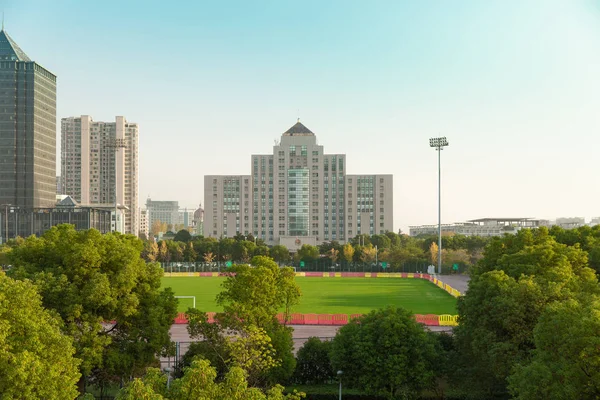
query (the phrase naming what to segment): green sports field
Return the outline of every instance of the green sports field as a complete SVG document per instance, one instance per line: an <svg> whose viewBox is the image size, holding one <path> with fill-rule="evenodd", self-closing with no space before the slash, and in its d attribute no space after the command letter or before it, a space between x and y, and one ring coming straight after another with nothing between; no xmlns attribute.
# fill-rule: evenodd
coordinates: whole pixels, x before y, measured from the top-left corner
<svg viewBox="0 0 600 400"><path fill-rule="evenodd" d="M292 311L302 313L332 314L339 313L343 314L366 313L372 310L390 305L406 308L416 314L456 314L456 299L430 282L422 279L394 278L333 278L297 277L296 280L302 291L300 304ZM221 290L220 286L225 278L211 277L163 277L163 286L172 288L177 296L196 296L196 308L205 311L222 311L215 303L215 297ZM180 299L179 310L183 311L192 306L192 299Z"/></svg>

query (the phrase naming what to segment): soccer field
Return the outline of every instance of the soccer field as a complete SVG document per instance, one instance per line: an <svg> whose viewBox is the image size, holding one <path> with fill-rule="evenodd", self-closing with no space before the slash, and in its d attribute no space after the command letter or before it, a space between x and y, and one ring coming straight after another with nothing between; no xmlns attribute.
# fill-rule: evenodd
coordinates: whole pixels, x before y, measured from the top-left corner
<svg viewBox="0 0 600 400"><path fill-rule="evenodd" d="M427 280L421 279L395 278L331 278L297 277L296 281L301 289L302 294L299 305L294 308L293 312L304 313L331 314L358 314L367 313L374 309L382 308L388 305L402 307L411 311L416 314L456 314L456 299L446 292ZM217 277L163 277L163 287L171 287L177 296L196 296L196 308L205 311L222 311L215 303L215 297L221 290L220 286L225 278ZM192 299L179 299L179 311L183 311L192 306Z"/></svg>

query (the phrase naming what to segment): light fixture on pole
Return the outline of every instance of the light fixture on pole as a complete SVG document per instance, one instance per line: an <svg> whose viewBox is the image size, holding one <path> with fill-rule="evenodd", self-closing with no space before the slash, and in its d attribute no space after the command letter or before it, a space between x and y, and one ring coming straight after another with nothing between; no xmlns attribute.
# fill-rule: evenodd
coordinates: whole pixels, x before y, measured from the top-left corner
<svg viewBox="0 0 600 400"><path fill-rule="evenodd" d="M117 231L117 221L118 205L117 200L118 202L117 195L117 182L118 178L117 169L117 159L116 155L118 150L127 147L125 139L119 138L110 138L107 142L104 147L112 151L115 156L115 160L114 169L115 167L114 176L115 181L114 192L114 202L115 214L114 231Z"/></svg>
<svg viewBox="0 0 600 400"><path fill-rule="evenodd" d="M337 371L337 375L339 379L339 400L342 400L342 377L343 371L339 370Z"/></svg>
<svg viewBox="0 0 600 400"><path fill-rule="evenodd" d="M448 146L449 144L446 137L441 137L437 138L429 138L430 146L431 147L435 148L438 153L438 274L441 274L442 270L442 255L441 222L441 152L445 146Z"/></svg>

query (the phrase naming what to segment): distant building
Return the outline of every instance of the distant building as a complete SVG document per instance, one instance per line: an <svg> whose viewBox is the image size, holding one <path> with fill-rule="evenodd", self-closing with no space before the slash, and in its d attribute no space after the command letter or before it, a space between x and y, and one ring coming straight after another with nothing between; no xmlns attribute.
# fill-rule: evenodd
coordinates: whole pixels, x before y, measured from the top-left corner
<svg viewBox="0 0 600 400"><path fill-rule="evenodd" d="M61 194L68 194L81 204L92 206L99 204L119 204L124 213L124 220L122 225L125 233L130 233L135 235L139 234L138 207L138 143L139 129L137 124L128 122L123 116L117 116L115 122L93 121L90 116L84 115L80 117L62 118L61 123ZM124 147L114 149L115 140L119 140Z"/></svg>
<svg viewBox="0 0 600 400"><path fill-rule="evenodd" d="M9 239L13 239L17 237L27 237L33 235L39 236L54 226L66 223L74 225L76 230L96 229L102 233L107 233L111 231L111 220L112 208L103 208L79 206L75 200L67 196L52 207L30 209L13 206L5 206L0 209L0 243L4 243Z"/></svg>
<svg viewBox="0 0 600 400"><path fill-rule="evenodd" d="M184 230L192 227L193 226L193 222L194 210L185 208L184 209L180 209L178 212L179 215L178 220L178 224L183 226Z"/></svg>
<svg viewBox="0 0 600 400"><path fill-rule="evenodd" d="M195 230L196 235L204 235L203 230L204 213L204 209L202 208L202 204L200 204L198 209L195 210L194 215L193 224L194 222L194 232Z"/></svg>
<svg viewBox="0 0 600 400"><path fill-rule="evenodd" d="M595 217L594 219L593 217L588 225L591 226L600 225L600 217Z"/></svg>
<svg viewBox="0 0 600 400"><path fill-rule="evenodd" d="M61 186L62 188L61 181L61 176L57 176L56 179L56 194L62 194L62 191Z"/></svg>
<svg viewBox="0 0 600 400"><path fill-rule="evenodd" d="M449 235L458 234L468 236L501 236L505 234L513 234L523 228L536 228L542 226L549 226L550 224L548 220L535 219L531 218L482 218L466 221L468 222L449 224L441 224L442 235ZM409 226L409 232L410 236L430 235L438 235L438 225L422 225L420 226Z"/></svg>
<svg viewBox="0 0 600 400"><path fill-rule="evenodd" d="M151 233L155 222L158 221L167 225L167 229L174 229L174 226L179 223L179 205L178 201L154 201L148 198L146 202L146 207L148 215L148 222L149 230Z"/></svg>
<svg viewBox="0 0 600 400"><path fill-rule="evenodd" d="M559 226L564 229L571 229L580 227L586 225L585 220L585 218L581 217L559 217L561 218L557 218L553 225L555 225Z"/></svg>
<svg viewBox="0 0 600 400"><path fill-rule="evenodd" d="M0 205L8 204L17 207L25 213L30 213L33 209L54 207L56 191L56 76L36 62L31 60L2 28L0 35Z"/></svg>
<svg viewBox="0 0 600 400"><path fill-rule="evenodd" d="M147 238L149 238L149 225L148 212L145 208L140 210L140 215L139 219L140 223L140 227L139 234L143 234Z"/></svg>
<svg viewBox="0 0 600 400"><path fill-rule="evenodd" d="M234 236L238 233L260 238L269 244L284 244L292 250L304 244L314 244L334 240L344 242L359 234L378 234L393 230L393 175L347 175L346 154L325 154L322 146L318 145L315 134L299 121L282 135L281 141L275 144L272 155L251 155L251 175L208 175L204 177L204 202L205 210L204 235L209 237Z"/></svg>

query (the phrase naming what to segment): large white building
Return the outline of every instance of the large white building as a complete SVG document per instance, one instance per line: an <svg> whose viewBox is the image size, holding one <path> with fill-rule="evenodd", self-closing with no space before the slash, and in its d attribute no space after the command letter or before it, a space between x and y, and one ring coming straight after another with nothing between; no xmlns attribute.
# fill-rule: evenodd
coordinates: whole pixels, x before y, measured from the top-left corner
<svg viewBox="0 0 600 400"><path fill-rule="evenodd" d="M393 175L347 175L346 154L325 154L322 146L318 145L315 134L298 121L295 125L285 132L273 148L273 154L251 156L251 175L236 175L232 176L210 175L204 178L205 217L204 222L204 235L210 237L233 236L238 233L258 237L270 244L283 244L294 250L305 243L314 244L334 240L344 242L359 234L377 234L393 230Z"/></svg>
<svg viewBox="0 0 600 400"><path fill-rule="evenodd" d="M117 116L115 122L105 122L95 121L89 116L62 118L61 126L61 192L71 196L82 205L108 205L117 203L124 214L124 221L119 225L125 233L139 234L138 193L138 143L139 129L137 123L129 123L123 116ZM125 147L114 149L115 140L120 140Z"/></svg>

